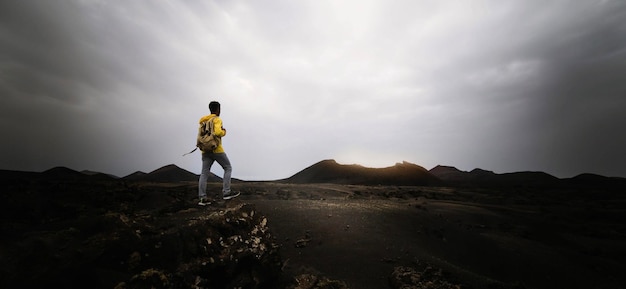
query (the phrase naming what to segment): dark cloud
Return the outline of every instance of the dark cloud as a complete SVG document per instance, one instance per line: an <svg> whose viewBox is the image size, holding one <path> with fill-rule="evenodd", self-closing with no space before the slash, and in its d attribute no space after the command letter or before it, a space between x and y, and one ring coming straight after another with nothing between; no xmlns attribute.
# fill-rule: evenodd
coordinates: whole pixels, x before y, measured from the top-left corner
<svg viewBox="0 0 626 289"><path fill-rule="evenodd" d="M195 172L199 162L194 156L179 157L193 146L196 119L207 112L206 105L214 99L222 102L229 135L225 142L234 165L236 177L259 179L284 177L320 159L333 158L346 162L383 167L405 159L427 167L443 164L465 169L482 168L498 171L541 170L566 178L586 171L626 177L624 146L626 77L626 5L621 1L551 1L532 3L526 1L469 3L426 1L348 3L344 2L296 4L282 1L264 3L220 1L191 3L142 1L119 4L106 1L25 1L0 2L0 127L4 136L0 156L3 168L41 171L60 164L79 169L100 170L120 175L173 163ZM378 150L372 134L384 139L385 145ZM325 138L332 144L321 148L313 143ZM251 151L250 144L264 145Z"/></svg>
<svg viewBox="0 0 626 289"><path fill-rule="evenodd" d="M618 132L626 130L626 115L622 112L626 104L626 58L626 25L622 20L626 15L626 6L621 3L609 1L603 6L587 10L575 20L577 24L560 34L552 35L553 41L545 46L549 48L543 56L545 70L541 90L536 92L533 110L530 114L532 127L523 127L527 131L536 131L537 150L542 158L541 165L564 175L570 175L593 168L595 172L610 175L623 175L624 168L622 164L626 162L626 155L620 153L618 148L626 146L626 136Z"/></svg>
<svg viewBox="0 0 626 289"><path fill-rule="evenodd" d="M475 153L471 163L503 172L510 171L512 166L519 170L543 170L561 177L568 177L588 171L609 175L624 175L625 156L616 149L626 145L626 136L617 132L626 130L626 118L621 111L626 105L623 96L626 90L626 26L622 20L626 15L626 5L618 1L589 1L566 6L561 2L553 1L537 6L516 10L517 20L508 22L498 29L508 35L495 33L482 40L493 45L476 46L487 50L477 58L464 59L463 70L483 72L473 74L472 86L451 86L452 99L460 93L472 95L464 105L471 107L475 128L475 138L482 145L472 147ZM470 101L479 101L484 113L477 112Z"/></svg>

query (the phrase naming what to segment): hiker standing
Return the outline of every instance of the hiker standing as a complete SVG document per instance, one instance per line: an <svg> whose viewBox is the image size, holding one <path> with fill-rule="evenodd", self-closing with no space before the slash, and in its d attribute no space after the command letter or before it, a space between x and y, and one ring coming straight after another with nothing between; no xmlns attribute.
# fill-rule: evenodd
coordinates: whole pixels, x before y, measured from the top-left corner
<svg viewBox="0 0 626 289"><path fill-rule="evenodd" d="M211 133L217 138L218 142L216 148L212 150L202 150L202 168L199 180L199 195L200 201L198 204L203 206L210 203L206 193L207 187L207 181L210 174L210 170L214 162L217 161L224 170L223 181L222 197L224 200L228 200L238 196L240 192L231 192L231 180L232 166L222 146L221 138L226 135L226 129L224 129L222 121L220 117L221 107L220 103L216 101L212 101L209 105L210 113L212 114L201 117L199 121L201 127L207 127L207 122L212 122L212 129Z"/></svg>

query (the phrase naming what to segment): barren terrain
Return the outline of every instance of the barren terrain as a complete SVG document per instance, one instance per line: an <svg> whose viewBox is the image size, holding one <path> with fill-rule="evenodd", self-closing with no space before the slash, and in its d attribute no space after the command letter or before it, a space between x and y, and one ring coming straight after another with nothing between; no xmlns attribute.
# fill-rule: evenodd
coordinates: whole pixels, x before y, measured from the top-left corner
<svg viewBox="0 0 626 289"><path fill-rule="evenodd" d="M237 199L204 207L196 205L197 182L156 183L85 179L61 180L44 178L37 181L11 176L3 180L0 256L0 288L40 288L44 286L105 288L477 288L624 288L626 265L626 198L621 191L584 189L494 188L489 189L439 186L379 186L323 184L291 184L276 182L235 182L232 187L243 194ZM209 183L211 192L219 192L220 182Z"/></svg>
<svg viewBox="0 0 626 289"><path fill-rule="evenodd" d="M289 269L293 271L314 270L337 279L345 280L351 288L386 288L390 272L397 266L411 266L424 261L450 272L450 279L477 288L494 288L493 286L529 288L623 288L626 281L622 274L626 268L626 253L624 213L624 200L600 200L602 192L534 191L529 189L491 190L433 187L356 186L321 184L311 185L246 184L244 199L266 214L271 221L270 225L283 245L283 257L289 260ZM305 245L298 247L298 241L307 240Z"/></svg>

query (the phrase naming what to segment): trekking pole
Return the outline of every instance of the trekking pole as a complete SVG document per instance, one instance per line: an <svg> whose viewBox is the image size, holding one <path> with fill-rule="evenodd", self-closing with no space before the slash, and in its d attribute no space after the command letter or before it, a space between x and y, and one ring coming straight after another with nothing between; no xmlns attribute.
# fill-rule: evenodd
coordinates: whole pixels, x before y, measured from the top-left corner
<svg viewBox="0 0 626 289"><path fill-rule="evenodd" d="M198 149L197 147L195 148L191 151L188 153L183 154L183 156L185 156L194 152Z"/></svg>

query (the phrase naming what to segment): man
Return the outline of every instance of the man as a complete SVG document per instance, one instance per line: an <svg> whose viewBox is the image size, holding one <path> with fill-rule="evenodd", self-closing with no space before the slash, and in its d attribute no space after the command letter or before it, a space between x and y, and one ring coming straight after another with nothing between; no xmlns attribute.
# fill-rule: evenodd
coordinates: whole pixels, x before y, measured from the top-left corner
<svg viewBox="0 0 626 289"><path fill-rule="evenodd" d="M213 134L218 137L219 141L218 146L212 151L202 151L202 169L199 181L199 194L200 202L197 204L203 206L210 204L209 200L206 193L207 185L207 181L210 174L210 170L214 162L217 161L224 170L223 181L222 197L225 201L239 196L240 192L231 192L231 179L232 167L228 158L222 146L221 138L226 135L226 130L223 126L222 121L220 118L221 106L219 102L213 101L209 104L209 107L211 114L203 117L198 121L202 127L208 121L213 122Z"/></svg>

